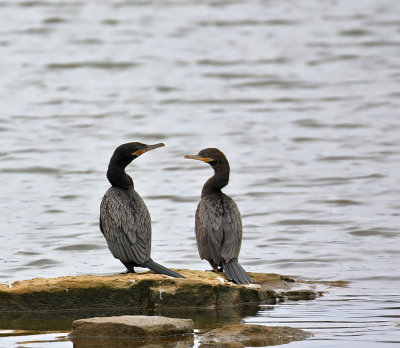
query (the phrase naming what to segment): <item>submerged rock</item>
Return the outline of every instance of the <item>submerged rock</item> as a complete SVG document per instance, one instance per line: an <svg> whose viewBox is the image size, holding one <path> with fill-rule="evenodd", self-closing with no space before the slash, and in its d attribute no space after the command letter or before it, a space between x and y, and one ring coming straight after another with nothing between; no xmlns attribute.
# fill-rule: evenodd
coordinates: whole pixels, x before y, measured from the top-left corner
<svg viewBox="0 0 400 348"><path fill-rule="evenodd" d="M303 340L311 336L311 334L300 329L288 327L271 327L260 325L241 324L241 325L228 326L212 330L203 335L201 341L201 348L219 346L239 348L249 346L256 347L286 344L293 341Z"/></svg>
<svg viewBox="0 0 400 348"><path fill-rule="evenodd" d="M180 319L157 316L135 316L125 315L127 316L105 317L98 317L86 319L82 319L74 321L72 327L71 338L82 337L105 337L130 338L134 337L139 338L147 338L151 337L155 338L182 335L193 334L193 321L190 319Z"/></svg>
<svg viewBox="0 0 400 348"><path fill-rule="evenodd" d="M316 298L317 293L312 289L313 285L284 276L274 274L250 273L254 283L250 285L237 285L227 281L222 274L206 271L177 270L187 278L174 278L149 272L123 275L93 276L70 276L55 278L40 278L14 282L11 287L7 285L0 285L0 312L6 313L51 310L65 311L80 310L87 310L95 308L110 309L123 308L151 310L178 308L195 308L212 309L222 307L232 307L243 304L274 303L287 299L297 300L302 299L307 300Z"/></svg>

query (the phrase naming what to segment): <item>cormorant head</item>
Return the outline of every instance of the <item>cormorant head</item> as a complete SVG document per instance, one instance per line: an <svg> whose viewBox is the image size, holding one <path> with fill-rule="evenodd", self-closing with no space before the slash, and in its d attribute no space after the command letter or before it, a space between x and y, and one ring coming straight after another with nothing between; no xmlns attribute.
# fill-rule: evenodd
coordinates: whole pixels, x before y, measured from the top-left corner
<svg viewBox="0 0 400 348"><path fill-rule="evenodd" d="M159 147L166 146L162 143L155 144L153 145L149 145L138 142L131 142L129 143L123 144L117 147L114 152L111 158L109 167L113 167L113 168L117 167L124 168L132 162L136 158L146 152L154 149Z"/></svg>
<svg viewBox="0 0 400 348"><path fill-rule="evenodd" d="M223 152L216 148L207 148L202 150L196 155L186 155L185 158L188 159L193 159L202 161L208 163L212 166L214 170L216 170L220 168L224 168L228 167L228 172L229 170L229 164Z"/></svg>
<svg viewBox="0 0 400 348"><path fill-rule="evenodd" d="M126 166L130 163L136 158L148 151L155 149L159 147L166 146L162 143L155 144L153 145L149 145L138 142L132 142L124 144L117 147L111 159L115 162L121 165Z"/></svg>
<svg viewBox="0 0 400 348"><path fill-rule="evenodd" d="M153 145L149 145L138 142L132 142L124 144L117 147L114 152L110 160L107 172L107 177L110 182L113 186L117 186L126 189L133 186L133 182L130 176L125 173L125 167L130 164L133 160L141 155L146 152L155 149L159 147L166 146L162 143L155 144Z"/></svg>

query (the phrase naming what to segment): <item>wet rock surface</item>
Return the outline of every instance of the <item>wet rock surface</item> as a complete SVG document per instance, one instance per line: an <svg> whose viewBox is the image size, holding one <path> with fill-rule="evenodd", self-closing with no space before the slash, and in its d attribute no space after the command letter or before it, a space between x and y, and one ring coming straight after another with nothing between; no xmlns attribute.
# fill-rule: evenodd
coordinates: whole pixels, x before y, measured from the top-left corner
<svg viewBox="0 0 400 348"><path fill-rule="evenodd" d="M223 275L208 271L177 270L186 279L178 279L149 272L123 275L91 276L70 276L55 278L39 278L0 285L0 316L5 313L53 310L64 311L81 310L97 308L109 309L124 308L152 310L172 308L197 308L210 309L222 307L232 307L243 304L274 303L287 299L296 300L307 300L314 299L318 294L315 290L316 284L312 284L276 274L250 273L254 284L248 285L237 285L227 281Z"/></svg>
<svg viewBox="0 0 400 348"><path fill-rule="evenodd" d="M151 337L155 338L193 334L193 321L190 319L183 319L171 318L160 316L115 316L113 317L98 317L86 319L82 319L74 321L72 327L71 338L88 337L105 337L130 338L134 337L139 338L147 338Z"/></svg>
<svg viewBox="0 0 400 348"><path fill-rule="evenodd" d="M257 347L285 344L294 341L303 340L311 336L311 333L296 328L286 327L271 327L260 325L241 324L241 325L228 326L212 330L203 335L201 341L201 347L228 347L239 348L248 346Z"/></svg>

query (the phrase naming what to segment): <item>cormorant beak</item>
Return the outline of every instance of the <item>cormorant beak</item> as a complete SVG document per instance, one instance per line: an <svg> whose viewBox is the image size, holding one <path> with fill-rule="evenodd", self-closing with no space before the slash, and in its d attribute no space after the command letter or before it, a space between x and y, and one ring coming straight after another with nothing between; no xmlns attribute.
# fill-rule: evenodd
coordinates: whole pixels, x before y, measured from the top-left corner
<svg viewBox="0 0 400 348"><path fill-rule="evenodd" d="M208 157L203 157L196 155L185 155L184 158L189 159L199 160L204 162L208 162L206 163L213 161L213 159Z"/></svg>
<svg viewBox="0 0 400 348"><path fill-rule="evenodd" d="M138 150L131 154L138 156L142 155L144 153L157 148L165 146L165 144L163 143L160 143L152 145L147 145L142 149Z"/></svg>

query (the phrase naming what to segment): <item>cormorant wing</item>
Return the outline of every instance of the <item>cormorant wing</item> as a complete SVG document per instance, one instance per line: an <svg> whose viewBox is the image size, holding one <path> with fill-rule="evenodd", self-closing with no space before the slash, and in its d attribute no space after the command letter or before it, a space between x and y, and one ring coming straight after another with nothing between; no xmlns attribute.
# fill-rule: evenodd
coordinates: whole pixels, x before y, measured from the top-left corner
<svg viewBox="0 0 400 348"><path fill-rule="evenodd" d="M242 225L241 216L238 208L235 202L228 196L224 195L223 197L224 215L223 223L224 239L223 239L221 255L224 260L228 261L235 258L237 259L240 251L241 246L242 234Z"/></svg>
<svg viewBox="0 0 400 348"><path fill-rule="evenodd" d="M201 259L205 259L209 261L213 261L217 265L221 264L221 247L223 239L223 208L220 201L211 197L203 197L199 203L196 211L195 222L196 241Z"/></svg>
<svg viewBox="0 0 400 348"><path fill-rule="evenodd" d="M150 258L151 240L151 220L150 215L145 204L139 195L133 190L124 190L112 187L106 192L101 203L100 213L101 229L105 237L113 256L124 262L133 263L140 265Z"/></svg>
<svg viewBox="0 0 400 348"><path fill-rule="evenodd" d="M226 262L238 257L240 251L242 236L242 224L239 210L235 202L228 196L224 194L220 197L206 197L202 198L197 208L195 223L196 239L201 259L211 260L218 266L223 259Z"/></svg>

